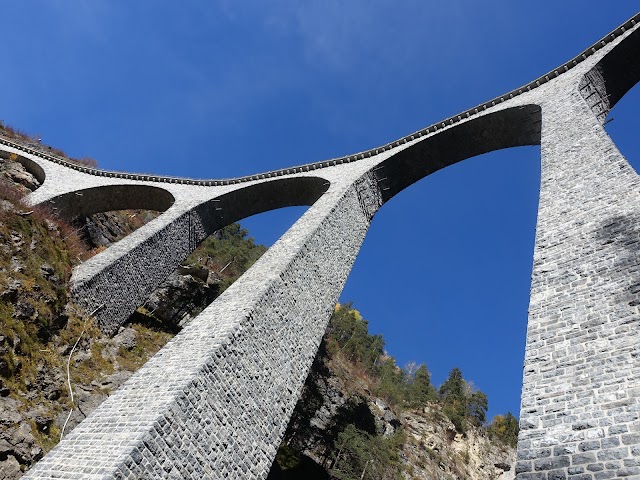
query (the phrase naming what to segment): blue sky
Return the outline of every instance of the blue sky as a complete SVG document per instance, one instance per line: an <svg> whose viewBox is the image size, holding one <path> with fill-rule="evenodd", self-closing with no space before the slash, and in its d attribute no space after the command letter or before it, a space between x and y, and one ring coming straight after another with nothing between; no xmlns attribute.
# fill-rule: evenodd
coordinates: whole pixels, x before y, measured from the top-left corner
<svg viewBox="0 0 640 480"><path fill-rule="evenodd" d="M559 2L379 0L325 1L321 2L201 0L182 2L158 0L23 0L3 5L2 66L0 77L0 119L78 157L93 156L103 168L205 178L231 177L348 154L393 140L521 85L565 62L636 13L634 2L613 0L605 5L566 0ZM524 147L478 157L441 171L404 191L381 209L374 221L343 295L370 320L371 330L386 335L388 350L402 365L411 360L427 363L438 385L454 366L489 396L490 415L508 411L518 414L539 177L539 147ZM607 128L633 164L636 144L632 116L639 94L634 89L617 107ZM272 243L302 211L297 208L260 216L245 223L260 242Z"/></svg>

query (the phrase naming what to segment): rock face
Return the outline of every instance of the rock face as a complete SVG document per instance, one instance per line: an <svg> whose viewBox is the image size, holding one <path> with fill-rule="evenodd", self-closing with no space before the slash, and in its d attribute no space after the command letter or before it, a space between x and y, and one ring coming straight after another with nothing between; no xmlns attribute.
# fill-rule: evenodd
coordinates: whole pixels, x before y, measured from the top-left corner
<svg viewBox="0 0 640 480"><path fill-rule="evenodd" d="M126 210L128 211L98 213L84 219L83 232L85 238L91 247L95 248L102 247L106 247L122 238L141 226L154 219L158 214L157 212L134 210Z"/></svg>
<svg viewBox="0 0 640 480"><path fill-rule="evenodd" d="M406 478L430 480L436 479L511 480L515 478L516 453L513 448L491 442L481 430L471 427L465 436L457 432L454 425L441 412L437 405L430 405L421 410L404 412L400 417L407 436L407 441L403 449L405 464L407 471Z"/></svg>
<svg viewBox="0 0 640 480"><path fill-rule="evenodd" d="M180 267L169 276L150 296L145 303L145 308L162 320L171 329L176 331L185 326L190 320L196 316L219 295L221 279L208 269L195 267Z"/></svg>
<svg viewBox="0 0 640 480"><path fill-rule="evenodd" d="M0 175L4 176L9 182L16 185L25 192L28 191L33 191L40 186L40 182L19 163L11 159L10 155L6 152L0 152Z"/></svg>
<svg viewBox="0 0 640 480"><path fill-rule="evenodd" d="M20 403L14 399L8 397L0 398L0 479L14 480L21 475L21 465L30 465L42 457L44 451L37 445L27 418L18 411Z"/></svg>
<svg viewBox="0 0 640 480"><path fill-rule="evenodd" d="M336 455L333 443L346 425L352 424L362 431L385 438L400 435L403 439L398 449L401 462L396 468L405 480L513 480L515 476L516 453L514 448L490 439L484 429L469 425L466 434L457 433L455 425L446 417L439 404L428 404L424 407L396 412L386 401L371 394L366 381L361 380L351 367L331 358L327 354L323 343L304 387L303 393L293 415L284 440L288 447L304 455L316 463L316 478L331 479L330 469ZM288 476L276 467L271 472L269 480L281 478L298 478L298 470ZM310 474L312 470L304 470L304 475Z"/></svg>

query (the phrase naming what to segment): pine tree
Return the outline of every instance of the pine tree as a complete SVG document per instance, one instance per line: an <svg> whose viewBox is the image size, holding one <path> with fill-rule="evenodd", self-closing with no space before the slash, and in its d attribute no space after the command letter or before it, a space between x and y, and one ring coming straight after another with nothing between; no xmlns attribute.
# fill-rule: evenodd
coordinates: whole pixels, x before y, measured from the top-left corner
<svg viewBox="0 0 640 480"><path fill-rule="evenodd" d="M421 406L435 399L435 390L431 383L430 373L425 364L421 364L415 371L412 381L408 389L408 393L407 404L412 407L416 407Z"/></svg>

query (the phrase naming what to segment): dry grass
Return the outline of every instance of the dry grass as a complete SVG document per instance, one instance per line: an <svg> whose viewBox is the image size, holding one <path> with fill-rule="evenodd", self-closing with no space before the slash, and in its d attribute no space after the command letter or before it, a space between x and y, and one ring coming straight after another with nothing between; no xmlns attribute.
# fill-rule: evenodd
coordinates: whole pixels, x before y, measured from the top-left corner
<svg viewBox="0 0 640 480"><path fill-rule="evenodd" d="M0 122L0 134L12 140L17 143L25 144L31 148L42 151L42 152L60 157L71 163L92 168L97 168L98 162L94 159L90 157L73 158L69 156L62 150L58 148L41 144L41 140L39 135L34 135L5 124L1 119Z"/></svg>
<svg viewBox="0 0 640 480"><path fill-rule="evenodd" d="M29 218L37 224L45 225L46 227L54 236L59 235L71 255L75 260L74 265L83 261L92 256L89 247L80 235L78 229L55 214L51 209L44 205L28 206L24 205L21 200L26 194L14 185L0 178L0 200L6 200L12 203L20 216L24 218ZM14 213L0 209L0 218L14 217Z"/></svg>
<svg viewBox="0 0 640 480"><path fill-rule="evenodd" d="M21 140L27 142L37 142L38 138L21 130L15 128L11 126L7 125L0 119L0 133L8 137L12 138L16 140Z"/></svg>

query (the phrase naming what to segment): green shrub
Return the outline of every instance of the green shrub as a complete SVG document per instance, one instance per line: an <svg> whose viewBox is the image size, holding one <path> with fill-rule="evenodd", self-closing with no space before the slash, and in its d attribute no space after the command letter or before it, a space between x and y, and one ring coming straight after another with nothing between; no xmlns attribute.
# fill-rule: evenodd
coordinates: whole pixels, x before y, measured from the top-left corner
<svg viewBox="0 0 640 480"><path fill-rule="evenodd" d="M491 439L496 439L504 444L515 448L517 444L519 429L518 419L509 412L505 415L496 415L487 430Z"/></svg>

